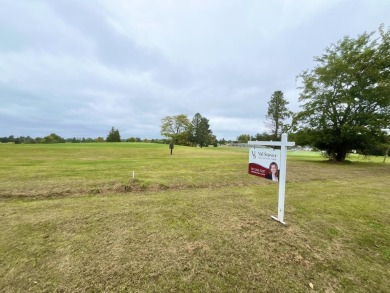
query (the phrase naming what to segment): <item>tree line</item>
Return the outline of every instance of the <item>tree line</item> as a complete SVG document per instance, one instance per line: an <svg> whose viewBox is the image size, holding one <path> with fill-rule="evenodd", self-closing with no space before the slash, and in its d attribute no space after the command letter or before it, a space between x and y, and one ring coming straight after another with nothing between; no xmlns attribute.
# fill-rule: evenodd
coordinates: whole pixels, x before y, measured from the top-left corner
<svg viewBox="0 0 390 293"><path fill-rule="evenodd" d="M52 133L44 137L39 137L33 138L29 136L24 136L16 137L12 135L7 137L0 137L0 143L30 144L41 144L64 143L89 143L112 142L144 142L163 143L165 144L170 142L165 139L142 139L138 137L130 137L126 139L121 138L119 130L112 127L108 134L106 138L101 137L93 138L75 138L77 137L69 138L64 138L54 133Z"/></svg>

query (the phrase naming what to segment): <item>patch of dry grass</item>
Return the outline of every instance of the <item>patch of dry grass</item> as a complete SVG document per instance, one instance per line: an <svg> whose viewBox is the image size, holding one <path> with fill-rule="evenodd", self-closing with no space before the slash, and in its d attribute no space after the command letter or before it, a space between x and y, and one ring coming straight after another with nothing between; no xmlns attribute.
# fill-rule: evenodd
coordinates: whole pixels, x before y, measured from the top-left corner
<svg viewBox="0 0 390 293"><path fill-rule="evenodd" d="M177 189L234 186L239 185L244 186L253 185L257 180L251 176L242 176L247 174L247 155L239 151L219 148L194 148L175 146L174 155L170 155L168 146L155 144L108 143L106 144L67 144L45 145L0 145L0 197L7 198L23 197L38 198L66 196L75 196L87 194L104 194L114 192ZM135 171L135 180L131 177Z"/></svg>

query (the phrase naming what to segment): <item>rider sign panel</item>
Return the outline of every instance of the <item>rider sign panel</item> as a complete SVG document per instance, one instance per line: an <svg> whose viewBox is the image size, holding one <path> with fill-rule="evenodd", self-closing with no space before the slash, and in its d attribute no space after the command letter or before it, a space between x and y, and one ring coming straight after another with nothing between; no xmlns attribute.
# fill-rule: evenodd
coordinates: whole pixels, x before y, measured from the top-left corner
<svg viewBox="0 0 390 293"><path fill-rule="evenodd" d="M274 181L278 181L279 177L280 159L280 150L277 150L269 148L258 148L254 147L249 149L249 160L248 173L254 175L265 178L270 179Z"/></svg>

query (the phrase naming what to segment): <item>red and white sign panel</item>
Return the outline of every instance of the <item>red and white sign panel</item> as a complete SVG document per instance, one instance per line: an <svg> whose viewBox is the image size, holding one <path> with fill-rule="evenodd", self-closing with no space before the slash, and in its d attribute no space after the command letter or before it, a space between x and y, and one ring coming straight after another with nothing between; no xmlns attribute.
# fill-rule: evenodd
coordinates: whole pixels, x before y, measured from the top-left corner
<svg viewBox="0 0 390 293"><path fill-rule="evenodd" d="M249 160L248 173L254 175L265 178L275 181L279 181L280 156L280 150L270 149L272 148L258 148L254 147L249 149Z"/></svg>

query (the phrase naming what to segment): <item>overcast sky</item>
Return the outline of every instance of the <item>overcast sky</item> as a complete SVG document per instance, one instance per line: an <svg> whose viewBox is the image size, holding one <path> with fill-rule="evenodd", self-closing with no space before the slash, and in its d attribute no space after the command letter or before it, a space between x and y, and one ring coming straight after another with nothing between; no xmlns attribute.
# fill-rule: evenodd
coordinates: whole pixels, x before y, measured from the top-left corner
<svg viewBox="0 0 390 293"><path fill-rule="evenodd" d="M390 0L137 0L0 0L0 136L21 136L42 137L54 132L62 137L106 137L112 127L118 129L122 137L159 138L161 119L166 116L185 114L191 119L197 112L209 119L211 129L218 139L236 139L239 134L255 134L267 130L264 123L269 100L274 91L282 90L292 112L299 109L296 76L304 70L314 68L313 57L323 54L325 48L347 35L354 37L364 32L377 31L380 24L390 25Z"/></svg>

